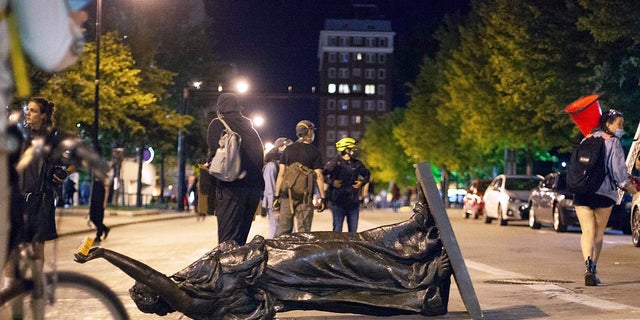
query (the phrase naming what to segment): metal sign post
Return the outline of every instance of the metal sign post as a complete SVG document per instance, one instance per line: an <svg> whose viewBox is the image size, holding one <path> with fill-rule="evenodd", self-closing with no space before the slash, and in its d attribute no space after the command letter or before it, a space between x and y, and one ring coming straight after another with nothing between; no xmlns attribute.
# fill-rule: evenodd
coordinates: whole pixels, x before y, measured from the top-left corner
<svg viewBox="0 0 640 320"><path fill-rule="evenodd" d="M472 319L483 319L482 311L478 302L476 294L454 233L445 208L439 194L429 163L425 162L418 165L416 169L416 175L423 192L427 201L429 211L434 218L436 226L439 229L441 240L448 255L452 266L455 280L465 306Z"/></svg>

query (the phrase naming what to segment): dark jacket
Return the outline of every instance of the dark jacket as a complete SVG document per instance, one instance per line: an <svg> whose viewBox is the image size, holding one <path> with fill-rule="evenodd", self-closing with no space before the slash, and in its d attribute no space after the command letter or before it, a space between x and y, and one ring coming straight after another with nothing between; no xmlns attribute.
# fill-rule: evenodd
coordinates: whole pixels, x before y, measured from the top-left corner
<svg viewBox="0 0 640 320"><path fill-rule="evenodd" d="M359 197L365 184L369 182L370 176L370 171L366 168L362 162L356 159L346 160L338 156L326 163L323 173L325 178L325 182L329 185L328 194L329 199L334 205L351 206L359 204ZM360 188L356 189L352 186L356 180L362 180L362 184ZM335 180L341 180L341 188L336 188L332 185Z"/></svg>
<svg viewBox="0 0 640 320"><path fill-rule="evenodd" d="M246 170L246 177L232 182L217 181L218 185L222 187L247 187L258 188L264 191L264 182L262 174L263 162L263 144L257 132L253 127L250 119L245 117L238 112L233 112L224 114L224 121L230 126L232 130L238 133L242 139L240 147L241 161L242 170ZM214 118L210 123L208 129L207 141L209 153L208 162L212 159L216 152L219 146L219 140L225 127L218 118Z"/></svg>

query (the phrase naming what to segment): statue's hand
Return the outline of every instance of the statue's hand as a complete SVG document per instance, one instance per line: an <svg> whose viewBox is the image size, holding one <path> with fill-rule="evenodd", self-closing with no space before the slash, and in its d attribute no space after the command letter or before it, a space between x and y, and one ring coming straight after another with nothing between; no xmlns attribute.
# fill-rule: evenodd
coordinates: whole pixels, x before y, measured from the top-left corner
<svg viewBox="0 0 640 320"><path fill-rule="evenodd" d="M98 247L94 247L89 250L89 251L87 255L78 252L74 253L74 261L81 264L99 257L99 253L103 250L102 249Z"/></svg>

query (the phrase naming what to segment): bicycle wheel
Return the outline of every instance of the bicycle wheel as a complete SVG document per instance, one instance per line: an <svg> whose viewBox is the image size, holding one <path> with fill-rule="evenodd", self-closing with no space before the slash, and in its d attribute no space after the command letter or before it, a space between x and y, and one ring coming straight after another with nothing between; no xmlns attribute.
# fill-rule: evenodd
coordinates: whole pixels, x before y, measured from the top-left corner
<svg viewBox="0 0 640 320"><path fill-rule="evenodd" d="M103 283L96 279L85 275L73 272L58 272L54 296L53 293L53 278L57 273L47 273L47 284L45 296L46 302L44 313L44 319L122 319L126 320L130 319L123 304L115 293ZM10 299L0 307L0 319L12 319L37 320L39 316L34 317L32 310L33 306L32 298L33 282L29 280L24 285L17 287L17 292L11 295ZM16 312L23 315L17 315Z"/></svg>
<svg viewBox="0 0 640 320"><path fill-rule="evenodd" d="M116 293L103 283L96 279L83 274L72 272L57 272L57 284L55 288L55 301L48 303L45 311L46 319L121 319L128 320L129 317L123 304L118 297ZM51 283L52 277L55 273L47 273L48 283Z"/></svg>

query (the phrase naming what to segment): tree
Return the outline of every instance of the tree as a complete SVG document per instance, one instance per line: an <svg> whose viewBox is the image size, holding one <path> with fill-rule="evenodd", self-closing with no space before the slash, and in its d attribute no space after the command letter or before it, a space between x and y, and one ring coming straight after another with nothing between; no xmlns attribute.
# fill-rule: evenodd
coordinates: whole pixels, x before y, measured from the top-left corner
<svg viewBox="0 0 640 320"><path fill-rule="evenodd" d="M372 181L379 183L395 182L402 187L416 184L414 164L415 160L411 157L407 156L400 144L394 136L388 133L403 119L403 109L396 108L395 110L375 120L371 120L367 122L365 133L359 144L362 154L363 161L371 172Z"/></svg>
<svg viewBox="0 0 640 320"><path fill-rule="evenodd" d="M153 131L163 130L169 135L179 128L183 128L191 121L191 117L179 115L165 106L158 104L158 96L141 89L140 69L134 68L134 61L128 48L121 43L114 33L108 33L101 38L101 75L99 121L101 143L108 146L143 145L148 141ZM59 128L66 130L75 130L78 125L81 129L90 127L93 123L95 52L94 43L87 43L84 54L78 63L64 73L58 74L49 79L41 93L57 102L60 107L56 120ZM158 82L166 84L171 74L158 72Z"/></svg>

